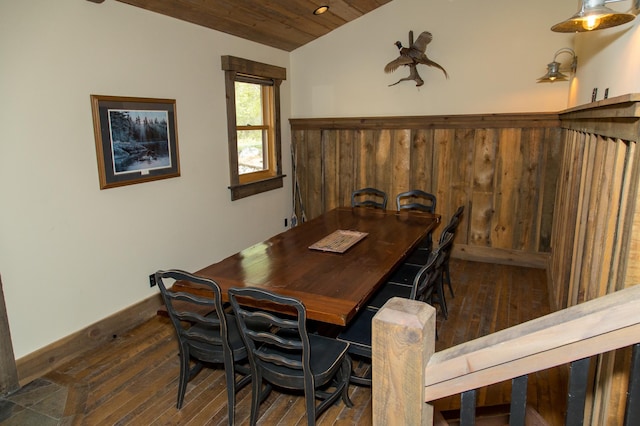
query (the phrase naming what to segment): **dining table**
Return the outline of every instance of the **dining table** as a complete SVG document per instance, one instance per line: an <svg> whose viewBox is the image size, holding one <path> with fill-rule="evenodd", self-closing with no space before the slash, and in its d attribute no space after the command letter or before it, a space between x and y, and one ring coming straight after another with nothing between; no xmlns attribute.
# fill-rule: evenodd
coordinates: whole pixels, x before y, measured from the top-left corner
<svg viewBox="0 0 640 426"><path fill-rule="evenodd" d="M360 207L338 207L300 224L197 271L196 275L214 280L221 287L223 300L228 300L228 289L235 287L255 287L299 299L306 308L308 319L344 327L366 303L392 272L440 221L440 215L414 211L397 211ZM194 283L175 282L171 290L205 295L208 291Z"/></svg>

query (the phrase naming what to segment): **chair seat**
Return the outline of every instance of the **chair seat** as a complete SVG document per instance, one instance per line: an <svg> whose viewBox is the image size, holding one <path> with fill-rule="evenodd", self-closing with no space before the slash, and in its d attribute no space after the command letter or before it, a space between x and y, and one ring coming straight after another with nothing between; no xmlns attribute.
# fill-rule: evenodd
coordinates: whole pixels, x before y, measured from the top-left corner
<svg viewBox="0 0 640 426"><path fill-rule="evenodd" d="M368 307L371 307L376 309L380 309L387 301L393 297L410 298L412 290L412 286L388 282L381 287L372 297L367 304Z"/></svg>
<svg viewBox="0 0 640 426"><path fill-rule="evenodd" d="M311 348L311 354L310 365L316 386L320 386L332 379L336 372L341 366L342 360L347 353L349 346L346 342L319 335L309 334L309 341ZM268 363L263 364L262 376L268 381L282 387L293 389L297 389L304 388L304 374L302 369L298 370L293 370L289 367ZM261 354L275 357L280 356L290 358L291 354L279 348L264 345L257 350Z"/></svg>
<svg viewBox="0 0 640 426"><path fill-rule="evenodd" d="M337 339L347 342L350 344L349 352L357 355L361 355L370 358L372 350L372 321L374 316L377 311L370 309L365 309L355 316L347 327L337 336Z"/></svg>
<svg viewBox="0 0 640 426"><path fill-rule="evenodd" d="M412 251L407 258L404 263L414 265L425 265L427 262L431 253L430 249L423 248L419 248Z"/></svg>
<svg viewBox="0 0 640 426"><path fill-rule="evenodd" d="M388 279L386 283L392 283L411 287L416 276L422 267L426 262L421 265L409 264L405 263L396 268Z"/></svg>

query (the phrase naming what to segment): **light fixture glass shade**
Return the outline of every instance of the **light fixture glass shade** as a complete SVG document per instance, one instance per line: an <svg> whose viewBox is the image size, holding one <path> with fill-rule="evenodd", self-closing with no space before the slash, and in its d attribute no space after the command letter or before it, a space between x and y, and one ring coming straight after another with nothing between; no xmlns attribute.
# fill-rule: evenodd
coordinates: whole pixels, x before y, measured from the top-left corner
<svg viewBox="0 0 640 426"><path fill-rule="evenodd" d="M548 70L546 74L537 80L539 83L548 82L563 81L567 81L568 77L564 74L560 72L559 68L561 63L554 61L547 65Z"/></svg>
<svg viewBox="0 0 640 426"><path fill-rule="evenodd" d="M583 32L608 28L628 23L634 19L635 15L628 13L617 12L605 6L605 0L583 0L581 10L568 19L551 27L551 31L568 33L573 32Z"/></svg>

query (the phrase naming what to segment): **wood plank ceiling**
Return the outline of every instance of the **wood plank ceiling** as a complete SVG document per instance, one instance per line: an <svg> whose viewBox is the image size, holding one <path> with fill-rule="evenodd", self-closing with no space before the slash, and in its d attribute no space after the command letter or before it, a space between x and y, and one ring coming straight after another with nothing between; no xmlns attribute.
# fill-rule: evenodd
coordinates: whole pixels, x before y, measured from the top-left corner
<svg viewBox="0 0 640 426"><path fill-rule="evenodd" d="M335 29L393 0L116 0L121 2L223 32L259 43L287 51L291 51L330 32ZM330 5L329 12L315 16L313 12L319 5ZM104 0L89 0L99 3Z"/></svg>

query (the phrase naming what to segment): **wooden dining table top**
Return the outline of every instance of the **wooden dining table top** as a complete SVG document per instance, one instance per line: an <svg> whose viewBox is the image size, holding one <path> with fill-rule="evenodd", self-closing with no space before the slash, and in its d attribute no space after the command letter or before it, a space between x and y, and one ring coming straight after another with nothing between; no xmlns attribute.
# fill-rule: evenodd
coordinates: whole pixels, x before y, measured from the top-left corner
<svg viewBox="0 0 640 426"><path fill-rule="evenodd" d="M222 289L223 299L227 300L227 289L234 287L256 287L297 298L305 305L308 319L343 326L363 307L368 299L390 274L440 221L440 215L411 211L400 212L362 207L351 208L341 207L329 211L313 219L285 231L198 271L194 274L216 281ZM337 230L362 232L368 234L343 253L338 253L308 248ZM177 282L171 287L175 291L185 291L198 294L206 294L206 290L193 284Z"/></svg>

